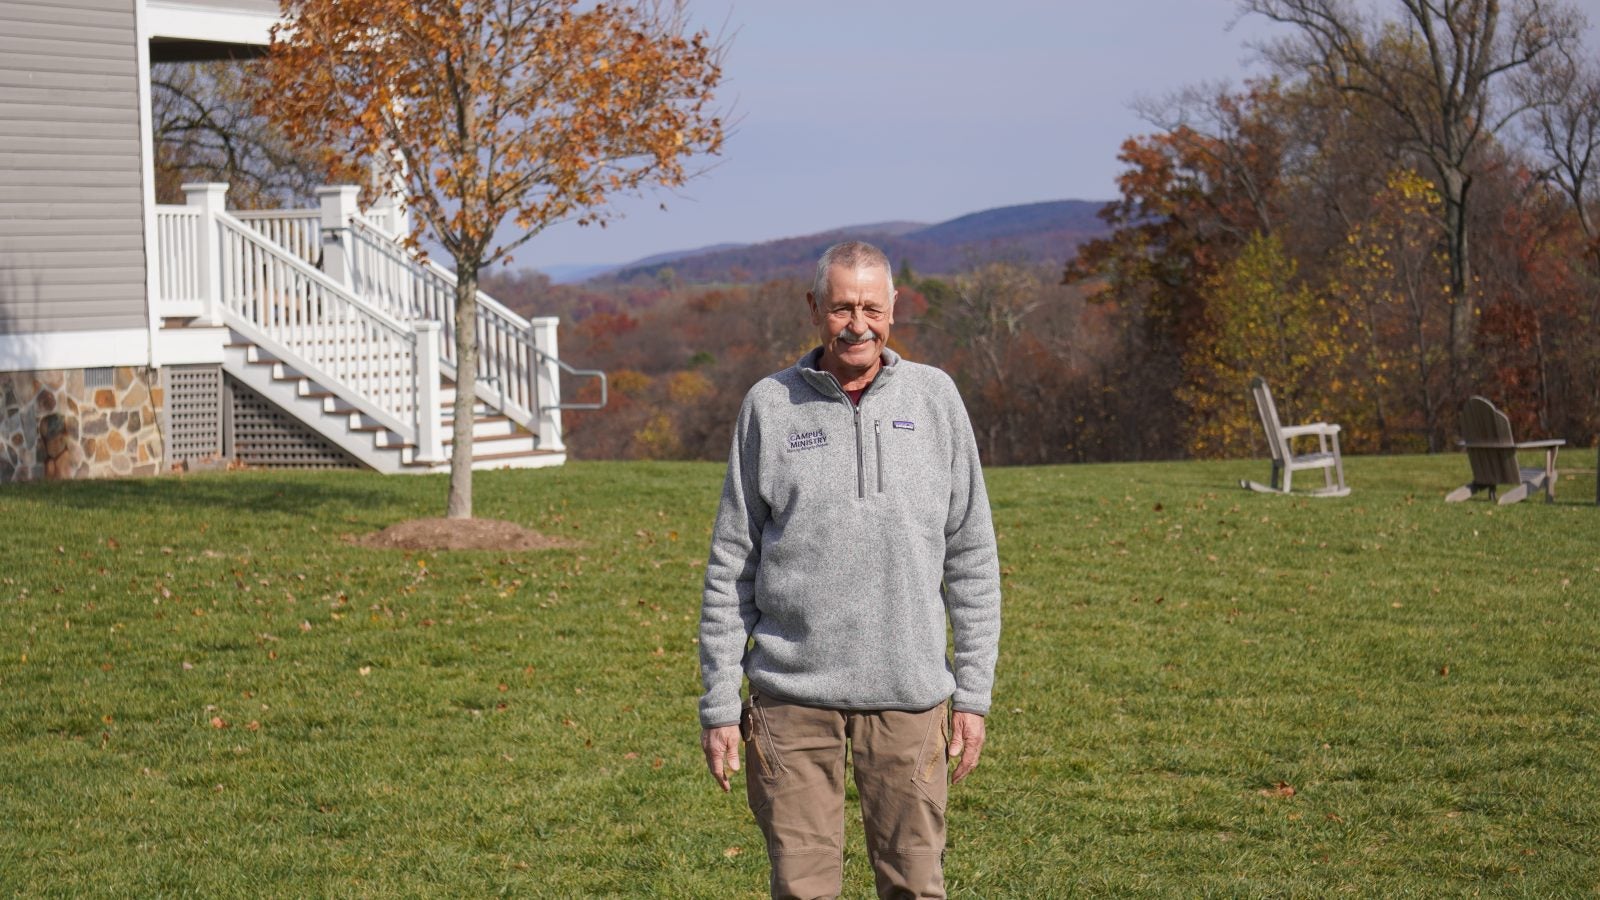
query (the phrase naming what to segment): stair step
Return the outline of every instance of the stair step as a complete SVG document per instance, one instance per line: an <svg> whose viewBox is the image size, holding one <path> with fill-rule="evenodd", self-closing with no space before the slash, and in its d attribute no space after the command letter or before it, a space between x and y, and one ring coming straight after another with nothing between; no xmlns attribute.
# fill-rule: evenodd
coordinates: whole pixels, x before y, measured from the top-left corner
<svg viewBox="0 0 1600 900"><path fill-rule="evenodd" d="M536 438L531 432L516 433L499 435L474 435L473 440L474 447L485 443L512 440L526 440ZM453 437L447 434L442 441L443 445L447 447L453 445Z"/></svg>
<svg viewBox="0 0 1600 900"><path fill-rule="evenodd" d="M348 450L374 466L386 458L387 471L440 471L448 468L455 424L456 381L442 375L439 393L444 461L415 460L419 448L389 427L372 420L317 378L303 373L271 351L233 331L224 345L228 365L238 377L279 404L295 403L300 413L283 404L283 408L292 415L304 415L314 406L320 409L320 424L313 424L314 415L304 421L314 430L338 428L349 448L364 447L362 451ZM473 468L535 467L558 464L566 458L566 450L539 449L539 435L520 418L503 412L496 399L471 398ZM364 375L387 372L406 384L414 373L392 354L376 353L366 360Z"/></svg>
<svg viewBox="0 0 1600 900"><path fill-rule="evenodd" d="M472 458L474 463L509 461L533 457L562 455L566 451L546 450L532 450L534 451L490 454L474 454ZM441 464L427 463L413 460L404 464L408 467L416 468L431 467L436 467ZM448 461L443 465L447 466Z"/></svg>

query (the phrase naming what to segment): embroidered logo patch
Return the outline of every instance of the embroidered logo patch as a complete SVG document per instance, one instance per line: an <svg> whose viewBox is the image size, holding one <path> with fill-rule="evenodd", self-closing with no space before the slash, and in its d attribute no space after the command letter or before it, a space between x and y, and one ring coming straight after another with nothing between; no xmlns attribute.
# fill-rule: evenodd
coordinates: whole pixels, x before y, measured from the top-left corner
<svg viewBox="0 0 1600 900"><path fill-rule="evenodd" d="M915 426L914 422L907 420L896 420L892 423L894 428L905 430L915 430Z"/></svg>
<svg viewBox="0 0 1600 900"><path fill-rule="evenodd" d="M813 449L826 446L828 442L822 428L805 432L791 432L787 437L789 451Z"/></svg>

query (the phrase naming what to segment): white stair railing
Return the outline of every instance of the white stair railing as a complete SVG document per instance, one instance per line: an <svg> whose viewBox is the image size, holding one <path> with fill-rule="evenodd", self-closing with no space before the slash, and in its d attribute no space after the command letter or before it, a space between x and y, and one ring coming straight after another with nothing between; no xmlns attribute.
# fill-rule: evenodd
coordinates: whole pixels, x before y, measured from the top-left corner
<svg viewBox="0 0 1600 900"><path fill-rule="evenodd" d="M203 218L200 209L184 206L160 206L156 209L158 310L163 315L196 314L204 302L207 294L203 280L200 258L205 249L202 243L201 225Z"/></svg>
<svg viewBox="0 0 1600 900"><path fill-rule="evenodd" d="M364 218L357 209L355 187L319 188L320 210L225 212L226 184L188 184L186 207L158 206L156 260L160 315L231 328L369 417L417 445L420 460L440 461L440 374L456 377L454 327L456 276L446 268L416 257L385 224L405 221L401 210L376 210L384 225ZM527 320L479 290L476 340L479 352L477 397L536 433L541 449L561 451L561 409L599 409L606 404L607 384L604 372L575 369L556 356L556 319ZM561 403L559 386L561 373L599 380L599 403Z"/></svg>
<svg viewBox="0 0 1600 900"><path fill-rule="evenodd" d="M606 379L603 371L575 369L540 347L540 328L480 290L476 293L479 397L493 403L535 431L551 432L553 417L559 409L599 409L606 403ZM424 318L442 323L442 349L446 369L453 377L456 363L454 317L457 281L453 273L429 260L418 260L392 235L357 215L349 223L350 271L355 292L374 305L402 319ZM556 368L571 375L599 379L601 397L598 403L563 404L556 394Z"/></svg>
<svg viewBox="0 0 1600 900"><path fill-rule="evenodd" d="M418 447L419 459L440 459L439 392L436 359L437 329L419 329L368 305L297 256L288 254L253 228L228 213L215 212L220 278L219 306L225 324L374 421L383 425Z"/></svg>
<svg viewBox="0 0 1600 900"><path fill-rule="evenodd" d="M314 266L319 266L322 254L322 238L319 209L279 210L239 210L232 213L235 218L245 223L280 247L288 250L300 259Z"/></svg>

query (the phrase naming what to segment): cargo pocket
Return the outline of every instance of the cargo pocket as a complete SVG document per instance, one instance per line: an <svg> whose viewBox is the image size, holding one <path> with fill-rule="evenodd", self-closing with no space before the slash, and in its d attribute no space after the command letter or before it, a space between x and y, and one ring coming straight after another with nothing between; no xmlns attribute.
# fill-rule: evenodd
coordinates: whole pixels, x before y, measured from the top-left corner
<svg viewBox="0 0 1600 900"><path fill-rule="evenodd" d="M746 782L748 804L760 823L764 821L772 801L772 794L783 771L781 763L776 754L764 710L760 709L759 698L753 695L742 708L740 724L741 737L744 743L747 771Z"/></svg>
<svg viewBox="0 0 1600 900"><path fill-rule="evenodd" d="M752 766L762 777L775 782L783 772L782 762L777 753L765 711L758 696L752 695L745 710L749 717L748 733L745 738Z"/></svg>
<svg viewBox="0 0 1600 900"><path fill-rule="evenodd" d="M919 793L942 814L945 810L948 797L948 772L947 767L948 721L946 707L941 705L930 712L930 725L918 758L917 767L913 781Z"/></svg>

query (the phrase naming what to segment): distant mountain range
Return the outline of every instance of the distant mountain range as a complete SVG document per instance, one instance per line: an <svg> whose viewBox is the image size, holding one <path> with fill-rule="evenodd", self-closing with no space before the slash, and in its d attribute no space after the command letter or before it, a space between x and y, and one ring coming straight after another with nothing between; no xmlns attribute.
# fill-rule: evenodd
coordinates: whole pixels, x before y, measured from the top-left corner
<svg viewBox="0 0 1600 900"><path fill-rule="evenodd" d="M656 276L669 267L678 280L694 283L763 281L777 277L808 277L820 253L830 244L847 239L868 240L883 249L897 269L907 261L918 275L951 273L981 262L997 259L1059 265L1070 259L1079 244L1108 233L1105 225L1096 215L1105 201L1062 200L1004 207L980 211L935 224L898 221L848 226L814 234L753 244L725 244L656 255L617 266L553 266L543 271L557 282L617 280Z"/></svg>

